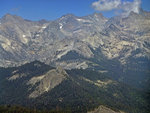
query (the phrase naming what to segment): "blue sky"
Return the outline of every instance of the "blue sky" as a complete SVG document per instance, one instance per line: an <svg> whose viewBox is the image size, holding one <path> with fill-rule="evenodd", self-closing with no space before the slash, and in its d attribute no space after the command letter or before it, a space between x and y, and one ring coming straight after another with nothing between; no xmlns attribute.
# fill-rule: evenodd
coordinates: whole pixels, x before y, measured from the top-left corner
<svg viewBox="0 0 150 113"><path fill-rule="evenodd" d="M38 20L42 19L53 20L58 18L66 14L71 13L77 16L83 16L94 13L95 12L101 12L106 17L111 17L116 13L114 13L116 9L114 9L107 11L95 10L95 8L91 4L99 0L0 0L0 17L4 16L7 13L14 14L22 17L26 19L33 20ZM144 10L149 11L150 11L150 0L142 0L142 1L141 5ZM132 0L121 0L121 2L127 1L132 2L134 1ZM105 0L108 1L110 0Z"/></svg>

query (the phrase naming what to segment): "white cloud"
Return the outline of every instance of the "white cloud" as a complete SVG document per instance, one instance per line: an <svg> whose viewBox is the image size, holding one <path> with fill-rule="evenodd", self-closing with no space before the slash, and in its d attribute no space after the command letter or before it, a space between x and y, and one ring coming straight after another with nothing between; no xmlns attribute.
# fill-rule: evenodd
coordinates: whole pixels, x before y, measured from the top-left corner
<svg viewBox="0 0 150 113"><path fill-rule="evenodd" d="M134 0L133 2L125 1L124 2L120 0L99 0L94 2L93 1L92 6L93 8L98 11L110 11L114 9L120 10L124 13L121 14L126 15L127 15L132 11L136 13L139 13L140 6L141 4L141 0Z"/></svg>
<svg viewBox="0 0 150 113"><path fill-rule="evenodd" d="M92 3L92 7L96 10L101 11L107 11L118 8L118 7L121 3L121 1L119 0L99 0L97 1Z"/></svg>

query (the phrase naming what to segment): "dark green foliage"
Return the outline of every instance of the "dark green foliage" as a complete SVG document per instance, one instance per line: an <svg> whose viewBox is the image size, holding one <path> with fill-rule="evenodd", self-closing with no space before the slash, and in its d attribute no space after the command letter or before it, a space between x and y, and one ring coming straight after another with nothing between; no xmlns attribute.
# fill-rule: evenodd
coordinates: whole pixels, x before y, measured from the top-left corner
<svg viewBox="0 0 150 113"><path fill-rule="evenodd" d="M0 91L0 104L12 104L14 103L19 105L23 105L27 103L27 97L30 92L28 91L29 87L26 84L26 83L31 77L40 75L44 74L51 69L53 69L53 67L51 67L42 63L38 61L33 61L35 62L25 64L25 65L13 68L0 68ZM20 78L15 80L9 81L6 79L14 74L22 74L22 73L26 75L26 76ZM17 72L13 73L13 72L17 70Z"/></svg>
<svg viewBox="0 0 150 113"><path fill-rule="evenodd" d="M89 110L92 110L100 105L108 106L110 108L114 110L120 110L124 111L128 113L148 113L148 102L146 96L141 92L125 84L116 81L112 79L111 78L108 74L109 73L100 73L96 71L93 71L89 69L84 70L82 69L67 70L68 75L67 79L57 86L50 91L45 93L42 95L34 99L29 99L28 97L31 91L28 90L29 86L26 85L27 81L31 79L34 76L42 75L53 68L37 61L34 62L30 63L29 63L19 67L4 69L6 68L0 68L1 75L0 76L0 105L19 105L31 108L35 108L42 111L49 110L47 111L56 113L54 112L74 113L85 113ZM23 77L12 81L8 81L7 78L13 75L14 70L19 70L15 73L24 73L27 75ZM98 81L97 80L104 82L111 80L113 82L105 86L98 86L94 84ZM10 107L11 111L14 107ZM84 80L83 78L87 79L88 81ZM34 112L37 113L42 113L40 112ZM118 67L113 66L116 68ZM24 111L23 108L22 111ZM91 81L93 82L88 82Z"/></svg>
<svg viewBox="0 0 150 113"><path fill-rule="evenodd" d="M90 84L84 81L81 81L82 83L81 87L86 88L86 89L91 96L95 98L92 99L95 100L99 102L99 104L105 105L110 107L122 110L128 112L136 113L140 112L141 113L145 113L147 108L148 108L147 106L148 104L144 99L143 93L130 87L127 85L121 83L115 82L115 84L106 85L108 86L106 87L102 87L100 88ZM89 79L93 81L99 80L103 81L112 80L104 74L101 74L95 71L87 70L72 70L73 72L71 73L75 76L82 76ZM113 94L117 94L119 96L117 97L113 96ZM79 79L78 81L80 81Z"/></svg>
<svg viewBox="0 0 150 113"><path fill-rule="evenodd" d="M0 113L65 113L65 112L57 110L53 111L55 110L51 110L47 111L49 110L41 111L36 109L32 109L19 106L16 106L7 105L3 106L0 106Z"/></svg>
<svg viewBox="0 0 150 113"><path fill-rule="evenodd" d="M124 69L122 76L124 76L124 81L132 86L136 86L135 87L143 90L147 90L149 87L149 81L148 81L150 78L150 60L144 57L140 57L142 58L129 58L130 62L131 63L127 62L127 64L123 67Z"/></svg>

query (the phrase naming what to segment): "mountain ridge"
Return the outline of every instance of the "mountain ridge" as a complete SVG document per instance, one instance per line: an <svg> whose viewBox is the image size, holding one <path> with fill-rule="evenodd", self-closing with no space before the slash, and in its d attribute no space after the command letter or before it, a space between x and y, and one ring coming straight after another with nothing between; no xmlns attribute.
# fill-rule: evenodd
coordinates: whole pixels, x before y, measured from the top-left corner
<svg viewBox="0 0 150 113"><path fill-rule="evenodd" d="M127 84L133 85L138 88L145 88L149 86L147 80L149 77L149 72L148 68L150 60L149 61L150 55L150 31L150 20L149 16L150 12L141 11L140 14L131 13L128 17L123 18L118 16L108 19L102 16L102 14L96 13L87 16L81 17L70 15L66 15L53 21L43 22L38 21L34 22L21 19L15 19L5 22L1 22L0 27L0 67L10 67L17 66L36 60L38 60L54 67L62 66L65 69L92 69L101 71L105 71L109 73L108 75L115 79L115 80L123 82ZM133 80L133 83L127 81L130 81ZM7 15L8 17L11 15Z"/></svg>

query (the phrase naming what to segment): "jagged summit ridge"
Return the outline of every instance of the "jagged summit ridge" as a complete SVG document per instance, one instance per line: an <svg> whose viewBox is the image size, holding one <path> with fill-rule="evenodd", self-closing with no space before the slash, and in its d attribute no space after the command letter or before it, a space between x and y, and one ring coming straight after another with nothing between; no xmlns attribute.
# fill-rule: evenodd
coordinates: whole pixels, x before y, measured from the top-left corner
<svg viewBox="0 0 150 113"><path fill-rule="evenodd" d="M88 61L84 59L90 58L94 58L94 50L99 49L101 53L109 59L117 58L123 64L125 64L129 56L132 56L132 52L140 49L141 53L136 54L135 57L140 57L144 56L149 58L149 53L148 46L144 44L149 44L149 24L150 24L148 16L150 12L141 11L141 14L132 14L132 11L129 16L125 18L115 17L108 19L102 16L102 14L96 13L87 16L79 17L75 16L71 14L65 15L58 19L53 21L40 21L34 22L25 20L20 17L13 15L8 14L4 16L1 20L0 29L0 48L1 52L0 59L0 66L12 66L17 64L21 64L25 62L29 62L37 59L51 65L65 66L65 68L88 68ZM61 58L67 56L70 52L74 52L78 55L82 57L80 59L73 59L62 61ZM9 19L11 21L5 21ZM125 52L126 48L128 51ZM134 19L136 16L136 20Z"/></svg>

